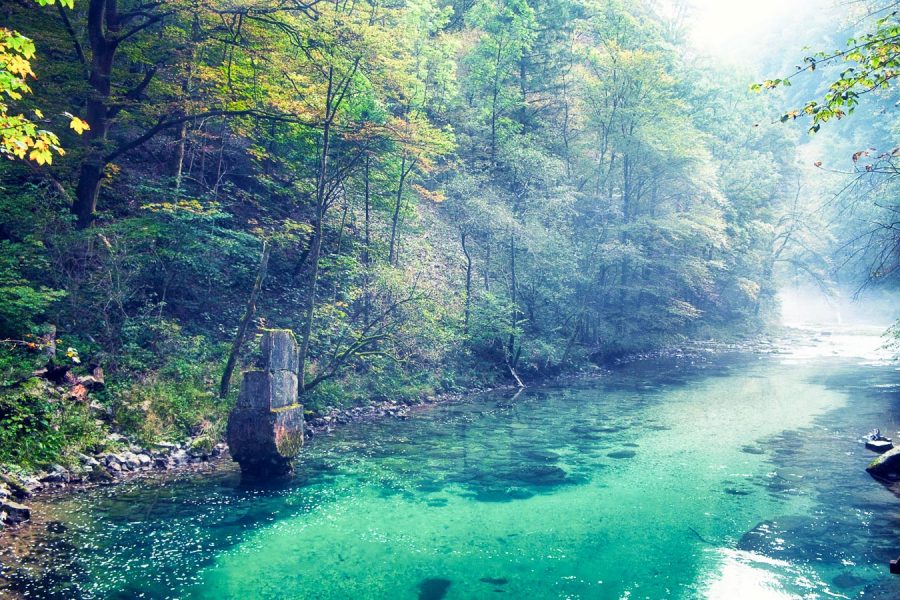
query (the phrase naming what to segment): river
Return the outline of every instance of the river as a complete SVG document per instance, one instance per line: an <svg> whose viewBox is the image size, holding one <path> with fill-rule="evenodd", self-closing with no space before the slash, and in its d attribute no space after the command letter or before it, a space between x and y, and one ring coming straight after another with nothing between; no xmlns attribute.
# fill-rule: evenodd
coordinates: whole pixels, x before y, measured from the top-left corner
<svg viewBox="0 0 900 600"><path fill-rule="evenodd" d="M0 595L40 598L381 598L388 599L537 598L664 599L900 598L900 577L888 575L887 561L900 555L900 500L863 471L874 455L862 447L861 436L875 426L897 437L900 402L900 370L879 351L878 329L799 333L778 352L646 360L619 367L606 377L577 385L488 394L411 414L410 419L351 424L305 447L293 481L264 489L242 486L236 469L227 463L203 475L170 476L156 483L136 482L47 500L39 507L40 522L17 538L21 560L6 560L0 578Z"/></svg>

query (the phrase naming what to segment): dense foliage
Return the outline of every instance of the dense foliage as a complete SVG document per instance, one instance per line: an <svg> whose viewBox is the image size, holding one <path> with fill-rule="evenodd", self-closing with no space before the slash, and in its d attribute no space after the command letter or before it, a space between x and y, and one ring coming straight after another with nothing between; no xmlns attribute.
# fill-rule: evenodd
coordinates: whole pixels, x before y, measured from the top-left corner
<svg viewBox="0 0 900 600"><path fill-rule="evenodd" d="M0 338L4 338L0 422L36 422L29 435L52 441L78 402L35 409L22 382L39 361L40 337L50 324L85 364L102 364L110 380L93 401L104 423L148 438L217 431L235 386L220 380L231 347L252 360L252 333L265 326L290 327L301 340L302 401L310 410L385 397L404 399L491 382L526 382L624 352L658 347L687 336L729 336L758 330L774 310L773 272L782 255L795 170L785 129L750 125L766 101L711 69L685 60L678 29L642 2L607 0L431 0L319 2L80 0L72 10L4 2L0 15L22 31L33 32L41 76L14 106L84 118L85 133L58 132L65 154L39 169L17 160L1 164L0 233ZM86 428L82 439L95 444L96 432ZM0 460L21 460L5 449Z"/></svg>

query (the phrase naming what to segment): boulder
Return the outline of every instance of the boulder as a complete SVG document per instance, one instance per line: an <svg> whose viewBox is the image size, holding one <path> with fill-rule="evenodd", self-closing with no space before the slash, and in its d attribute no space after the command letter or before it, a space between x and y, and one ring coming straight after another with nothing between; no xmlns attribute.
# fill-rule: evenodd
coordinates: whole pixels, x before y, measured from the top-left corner
<svg viewBox="0 0 900 600"><path fill-rule="evenodd" d="M83 376L78 378L78 384L84 387L88 391L94 391L102 389L104 386L103 380L97 378L91 375Z"/></svg>
<svg viewBox="0 0 900 600"><path fill-rule="evenodd" d="M70 473L63 467L59 465L52 465L51 472L41 477L40 481L47 483L67 483L70 481L71 477Z"/></svg>
<svg viewBox="0 0 900 600"><path fill-rule="evenodd" d="M895 479L900 478L900 447L892 449L877 457L867 466L866 471L873 476L882 479Z"/></svg>
<svg viewBox="0 0 900 600"><path fill-rule="evenodd" d="M4 522L11 524L17 524L29 520L31 516L30 508L24 505L8 500L1 502L0 505L0 513L5 513L6 515Z"/></svg>
<svg viewBox="0 0 900 600"><path fill-rule="evenodd" d="M8 487L12 496L13 497L21 500L29 498L33 494L32 490L28 485L18 478L12 475L0 472L0 481Z"/></svg>
<svg viewBox="0 0 900 600"><path fill-rule="evenodd" d="M78 382L90 391L96 391L105 388L105 379L103 369L98 365L90 365L90 374L78 378Z"/></svg>
<svg viewBox="0 0 900 600"><path fill-rule="evenodd" d="M136 454L130 451L123 454L120 461L128 470L135 470L141 468L141 462Z"/></svg>
<svg viewBox="0 0 900 600"><path fill-rule="evenodd" d="M91 471L88 473L87 478L90 481L96 483L103 483L111 481L113 479L112 475L98 464L98 465L92 467Z"/></svg>
<svg viewBox="0 0 900 600"><path fill-rule="evenodd" d="M78 452L77 456L81 464L85 466L90 469L92 469L100 464L96 459L88 455L87 455Z"/></svg>

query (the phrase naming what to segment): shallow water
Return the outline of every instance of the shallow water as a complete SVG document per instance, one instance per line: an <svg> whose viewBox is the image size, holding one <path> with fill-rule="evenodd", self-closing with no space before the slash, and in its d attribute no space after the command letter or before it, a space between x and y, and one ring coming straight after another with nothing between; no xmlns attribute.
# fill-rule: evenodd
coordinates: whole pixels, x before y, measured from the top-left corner
<svg viewBox="0 0 900 600"><path fill-rule="evenodd" d="M893 433L900 404L900 372L873 352L879 341L867 332L843 332L795 342L789 353L641 362L623 367L602 380L573 387L534 389L520 394L496 393L414 414L409 420L353 424L306 447L293 482L265 489L241 487L237 472L229 465L202 476L174 478L155 485L129 484L53 501L40 509L47 529L34 528L37 537L26 559L5 565L0 593L67 598L652 598L900 598L900 577L888 575L887 561L900 555L900 501L862 471L872 456L859 441L872 426Z"/></svg>

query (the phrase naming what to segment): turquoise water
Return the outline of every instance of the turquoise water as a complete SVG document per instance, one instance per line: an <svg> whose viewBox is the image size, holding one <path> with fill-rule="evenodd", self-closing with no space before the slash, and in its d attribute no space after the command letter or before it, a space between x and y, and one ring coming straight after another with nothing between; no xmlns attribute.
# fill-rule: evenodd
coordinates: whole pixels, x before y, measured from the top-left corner
<svg viewBox="0 0 900 600"><path fill-rule="evenodd" d="M899 429L900 371L861 352L835 350L865 338L809 343L788 355L732 355L703 360L648 361L622 367L604 379L572 387L489 394L460 403L414 413L409 419L353 424L306 447L294 481L265 489L244 487L231 465L200 476L183 476L152 485L129 484L50 502L22 560L6 564L0 590L33 598L614 598L900 598L900 578L887 574L887 561L900 555L900 501L862 471L871 456L858 439L875 425L892 433Z"/></svg>

